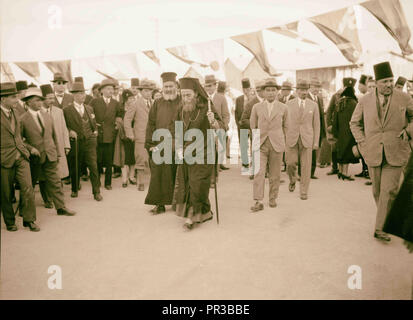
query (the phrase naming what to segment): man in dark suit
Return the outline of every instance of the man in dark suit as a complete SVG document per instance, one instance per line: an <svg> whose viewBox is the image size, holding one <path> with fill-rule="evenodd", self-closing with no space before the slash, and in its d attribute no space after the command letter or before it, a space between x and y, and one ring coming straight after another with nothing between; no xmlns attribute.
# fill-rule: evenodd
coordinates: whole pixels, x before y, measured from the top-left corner
<svg viewBox="0 0 413 320"><path fill-rule="evenodd" d="M91 101L94 97L88 94L86 94L85 102L83 102L87 105L89 105ZM84 82L83 77L79 76L74 78L74 82L81 82L84 86Z"/></svg>
<svg viewBox="0 0 413 320"><path fill-rule="evenodd" d="M295 97L292 90L293 90L292 86L294 85L288 81L284 81L282 84L279 96L278 95L278 100L283 103L285 104L290 100L294 99Z"/></svg>
<svg viewBox="0 0 413 320"><path fill-rule="evenodd" d="M13 183L17 180L20 186L20 192L21 202L20 213L23 217L23 227L29 227L31 231L38 231L41 229L35 224L36 216L36 211L34 197L34 193L31 181L29 162L30 153L24 145L21 137L19 120L13 111L13 107L17 102L15 83L0 83L1 124L0 128L1 132L0 147L1 177L1 209L6 227L8 231L16 231L15 216L12 204L12 197Z"/></svg>
<svg viewBox="0 0 413 320"><path fill-rule="evenodd" d="M113 158L114 152L114 142L118 125L122 120L120 106L120 104L112 97L115 84L112 80L106 79L101 82L100 90L102 94L102 97L91 101L90 105L93 109L96 116L96 121L98 129L98 143L97 152L99 173L103 172L103 168L105 167L105 187L107 190L111 190Z"/></svg>
<svg viewBox="0 0 413 320"><path fill-rule="evenodd" d="M317 79L313 79L310 83L310 88L308 96L311 100L317 103L319 109L320 123L319 146L321 146L322 141L326 136L326 129L325 124L323 99L320 96L321 82ZM313 149L312 154L311 178L312 179L319 179L315 176L315 172L317 164L317 150Z"/></svg>
<svg viewBox="0 0 413 320"><path fill-rule="evenodd" d="M84 105L85 95L85 91L82 83L74 83L71 92L74 97L74 103L70 104L63 110L67 127L69 132L71 147L69 154L69 168L72 184L72 192L71 197L77 197L80 179L80 168L79 163L85 162L90 172L90 179L95 200L100 202L103 198L100 194L100 180L98 175L96 149L97 147L97 130L95 116L93 110L90 106Z"/></svg>
<svg viewBox="0 0 413 320"><path fill-rule="evenodd" d="M27 107L23 101L21 100L25 95L26 91L28 88L27 81L17 81L16 84L16 88L18 92L18 100L14 107L14 111L16 111L16 115L20 116L19 117L27 111Z"/></svg>
<svg viewBox="0 0 413 320"><path fill-rule="evenodd" d="M56 106L57 106L62 109L66 107L68 104L73 103L73 97L72 95L65 92L66 88L66 85L68 81L63 77L63 74L59 73L54 73L54 79L50 81L53 83L53 87L55 92L56 100Z"/></svg>
<svg viewBox="0 0 413 320"><path fill-rule="evenodd" d="M28 89L25 96L22 100L26 102L28 110L21 118L21 125L22 137L25 138L25 145L32 155L30 162L31 175L33 188L40 179L45 181L46 193L54 203L58 215L74 216L75 212L70 210L65 207L64 196L60 179L58 172L58 157L61 156L59 151L57 138L53 123L52 117L45 112L41 111L43 97L40 89Z"/></svg>
<svg viewBox="0 0 413 320"><path fill-rule="evenodd" d="M241 120L244 108L246 106L250 99L251 94L251 86L250 81L248 78L244 78L243 80L242 78L242 86L243 92L244 94L236 98L235 105L236 103L235 110L235 119L237 127L239 143L241 151L241 156L242 164L245 168L249 166L248 155L246 156L242 149L244 148L243 144L241 144L241 136L240 132L241 126Z"/></svg>

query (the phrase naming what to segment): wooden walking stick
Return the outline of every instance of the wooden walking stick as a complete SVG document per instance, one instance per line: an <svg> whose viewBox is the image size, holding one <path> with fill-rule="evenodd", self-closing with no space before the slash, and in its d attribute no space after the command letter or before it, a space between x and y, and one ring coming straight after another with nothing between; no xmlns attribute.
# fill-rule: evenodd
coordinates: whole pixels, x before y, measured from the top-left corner
<svg viewBox="0 0 413 320"><path fill-rule="evenodd" d="M217 186L216 180L217 176L217 170L218 154L216 154L215 159L213 174L214 188L215 196L216 210L217 224L219 224L219 212L218 205ZM208 111L211 112L212 112L211 103L211 101L209 97L208 100ZM216 145L214 139L214 151Z"/></svg>

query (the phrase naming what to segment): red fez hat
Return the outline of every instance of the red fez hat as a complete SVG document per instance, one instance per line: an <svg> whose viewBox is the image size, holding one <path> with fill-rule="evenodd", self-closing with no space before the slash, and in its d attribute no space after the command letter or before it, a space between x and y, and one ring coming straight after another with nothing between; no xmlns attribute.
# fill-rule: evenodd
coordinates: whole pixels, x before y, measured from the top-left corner
<svg viewBox="0 0 413 320"><path fill-rule="evenodd" d="M27 81L17 81L16 83L16 87L17 91L20 91L28 89L28 86Z"/></svg>
<svg viewBox="0 0 413 320"><path fill-rule="evenodd" d="M45 97L49 94L54 94L54 92L52 86L49 84L44 84L46 85L41 85L40 87L43 97Z"/></svg>
<svg viewBox="0 0 413 320"><path fill-rule="evenodd" d="M74 80L74 82L82 82L83 84L84 80L83 82L83 77L75 77Z"/></svg>
<svg viewBox="0 0 413 320"><path fill-rule="evenodd" d="M242 87L243 89L247 89L251 87L250 80L247 78L243 78L241 82L242 82Z"/></svg>
<svg viewBox="0 0 413 320"><path fill-rule="evenodd" d="M345 78L343 78L343 86L346 87L354 87L357 81L355 78L347 77Z"/></svg>
<svg viewBox="0 0 413 320"><path fill-rule="evenodd" d="M398 85L404 86L407 80L407 79L401 76L399 77L398 78L395 84Z"/></svg>

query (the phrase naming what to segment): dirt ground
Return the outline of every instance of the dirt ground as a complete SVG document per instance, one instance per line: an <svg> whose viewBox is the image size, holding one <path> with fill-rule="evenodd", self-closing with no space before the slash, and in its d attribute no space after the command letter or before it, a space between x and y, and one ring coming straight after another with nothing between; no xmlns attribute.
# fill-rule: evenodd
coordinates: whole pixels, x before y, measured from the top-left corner
<svg viewBox="0 0 413 320"><path fill-rule="evenodd" d="M176 217L168 206L165 214L153 216L148 212L151 207L143 204L146 192L139 192L134 185L123 190L120 179L113 179L113 191L102 190L103 202L98 203L92 199L90 182L82 182L82 188L77 199L70 198L70 187L65 185L67 207L78 211L75 217L57 216L54 209L46 209L42 206L40 194L36 190L37 213L40 232L34 233L23 227L18 217L18 232L7 232L3 223L1 231L1 299L410 299L412 290L413 260L399 238L393 236L390 244L384 244L374 239L375 207L370 187L364 185L364 178L351 182L339 181L336 176L325 175L331 168L317 169L318 180L311 180L308 201L299 200L298 188L293 194L288 191L288 178L284 172L281 177L287 182L281 185L277 209L269 208L266 194L265 210L258 213L249 213L252 203L252 183L247 176L240 175L240 165L232 164L230 170L221 173L218 186L220 225L214 219L190 231L184 231L182 218ZM48 289L48 268L52 265L60 266L62 273L62 290ZM348 288L348 268L353 265L361 267L362 288L353 290ZM214 190L211 189L210 198L215 212ZM360 166L354 166L350 169L353 174L360 172Z"/></svg>

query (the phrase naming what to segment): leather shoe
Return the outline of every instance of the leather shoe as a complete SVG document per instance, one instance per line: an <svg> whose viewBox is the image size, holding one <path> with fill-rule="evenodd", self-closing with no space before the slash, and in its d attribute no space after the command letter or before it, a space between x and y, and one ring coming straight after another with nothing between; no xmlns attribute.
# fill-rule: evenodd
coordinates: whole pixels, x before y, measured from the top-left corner
<svg viewBox="0 0 413 320"><path fill-rule="evenodd" d="M78 192L72 192L71 195L72 198L77 198L78 196Z"/></svg>
<svg viewBox="0 0 413 320"><path fill-rule="evenodd" d="M45 202L44 204L45 208L51 209L55 206L52 205L54 204L50 202Z"/></svg>
<svg viewBox="0 0 413 320"><path fill-rule="evenodd" d="M278 207L277 206L277 204L275 199L271 199L269 202L269 206L272 208Z"/></svg>
<svg viewBox="0 0 413 320"><path fill-rule="evenodd" d="M157 214L165 213L166 210L164 205L158 205L160 206L156 206L156 208L154 212L152 213Z"/></svg>
<svg viewBox="0 0 413 320"><path fill-rule="evenodd" d="M379 240L386 242L390 242L391 240L391 239L386 233L382 233L377 231L374 233L374 237Z"/></svg>
<svg viewBox="0 0 413 320"><path fill-rule="evenodd" d="M290 183L289 186L289 190L290 192L294 192L295 188L295 183Z"/></svg>
<svg viewBox="0 0 413 320"><path fill-rule="evenodd" d="M57 213L58 215L73 216L77 213L64 207L59 209L58 208Z"/></svg>
<svg viewBox="0 0 413 320"><path fill-rule="evenodd" d="M112 189L111 185L107 185L106 184L105 189L109 190L113 190Z"/></svg>
<svg viewBox="0 0 413 320"><path fill-rule="evenodd" d="M7 226L7 230L13 232L13 231L17 231L18 229L16 225L9 225L11 226Z"/></svg>
<svg viewBox="0 0 413 320"><path fill-rule="evenodd" d="M254 175L250 175L249 178L250 180L254 180Z"/></svg>
<svg viewBox="0 0 413 320"><path fill-rule="evenodd" d="M89 179L88 175L82 175L81 178L81 180L86 181L90 180Z"/></svg>
<svg viewBox="0 0 413 320"><path fill-rule="evenodd" d="M264 205L261 203L257 201L254 205L255 206L253 206L250 208L252 212L256 212L260 211L264 209Z"/></svg>
<svg viewBox="0 0 413 320"><path fill-rule="evenodd" d="M144 191L145 187L144 189L144 184L139 184L138 189L140 191Z"/></svg>
<svg viewBox="0 0 413 320"><path fill-rule="evenodd" d="M129 185L126 183L122 183L122 187L125 188Z"/></svg>
<svg viewBox="0 0 413 320"><path fill-rule="evenodd" d="M310 179L318 179L318 177L314 175L310 177L312 178Z"/></svg>
<svg viewBox="0 0 413 320"><path fill-rule="evenodd" d="M119 172L115 173L114 172L113 177L115 179L121 177L121 173L117 173Z"/></svg>
<svg viewBox="0 0 413 320"><path fill-rule="evenodd" d="M339 170L336 169L335 171L334 169L332 170L331 171L326 174L328 175L334 175L339 173Z"/></svg>
<svg viewBox="0 0 413 320"><path fill-rule="evenodd" d="M223 170L229 170L229 168L224 166L225 165L220 165L220 169Z"/></svg>
<svg viewBox="0 0 413 320"><path fill-rule="evenodd" d="M68 179L63 179L64 184L66 185L70 185L71 183L71 179L70 178Z"/></svg>
<svg viewBox="0 0 413 320"><path fill-rule="evenodd" d="M365 185L369 186L372 185L372 181L369 181L365 182Z"/></svg>
<svg viewBox="0 0 413 320"><path fill-rule="evenodd" d="M40 230L40 228L33 222L23 222L23 226L25 227L29 227L30 231L35 232L41 231Z"/></svg>
<svg viewBox="0 0 413 320"><path fill-rule="evenodd" d="M355 175L355 177L364 177L365 176L365 172L363 171L361 172L360 173Z"/></svg>
<svg viewBox="0 0 413 320"><path fill-rule="evenodd" d="M308 198L308 196L306 195L301 195L300 198L302 200L307 200Z"/></svg>
<svg viewBox="0 0 413 320"><path fill-rule="evenodd" d="M94 194L94 199L97 201L102 201L103 199L103 198L100 193L96 193L98 194Z"/></svg>
<svg viewBox="0 0 413 320"><path fill-rule="evenodd" d="M134 180L130 179L129 180L130 184L135 185L137 184L136 180L132 179Z"/></svg>

